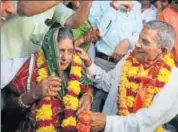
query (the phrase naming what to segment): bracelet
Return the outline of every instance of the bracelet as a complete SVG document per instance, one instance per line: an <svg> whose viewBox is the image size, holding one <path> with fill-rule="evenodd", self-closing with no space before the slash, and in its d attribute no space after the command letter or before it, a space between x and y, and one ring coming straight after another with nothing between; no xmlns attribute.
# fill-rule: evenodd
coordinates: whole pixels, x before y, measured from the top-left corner
<svg viewBox="0 0 178 132"><path fill-rule="evenodd" d="M24 94L23 94L19 96L18 101L19 106L23 108L28 109L30 106L31 105L27 105L23 103L22 98Z"/></svg>
<svg viewBox="0 0 178 132"><path fill-rule="evenodd" d="M94 99L93 100L93 95L90 93L86 93L82 96L87 96L88 94L91 98L91 105L92 103Z"/></svg>

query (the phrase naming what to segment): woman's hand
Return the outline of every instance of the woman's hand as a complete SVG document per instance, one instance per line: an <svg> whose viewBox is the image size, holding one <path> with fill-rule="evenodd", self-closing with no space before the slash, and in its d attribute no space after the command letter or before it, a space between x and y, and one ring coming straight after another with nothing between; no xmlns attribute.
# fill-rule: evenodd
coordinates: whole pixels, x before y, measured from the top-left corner
<svg viewBox="0 0 178 132"><path fill-rule="evenodd" d="M38 87L31 89L34 90L35 96L39 99L41 99L47 96L58 96L58 93L61 89L61 79L58 77L52 76L50 76L46 78L41 81L37 86Z"/></svg>
<svg viewBox="0 0 178 132"><path fill-rule="evenodd" d="M92 101L92 97L88 94L84 94L80 100L79 102L79 106L78 109L77 114L81 114L79 113L85 110L90 110Z"/></svg>

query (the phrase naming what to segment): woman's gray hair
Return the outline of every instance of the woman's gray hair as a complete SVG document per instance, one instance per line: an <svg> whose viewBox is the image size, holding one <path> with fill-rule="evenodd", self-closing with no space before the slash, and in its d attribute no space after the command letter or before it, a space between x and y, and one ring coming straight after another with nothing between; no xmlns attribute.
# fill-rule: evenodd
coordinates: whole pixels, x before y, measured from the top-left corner
<svg viewBox="0 0 178 132"><path fill-rule="evenodd" d="M68 38L72 40L74 45L74 39L73 35L72 30L71 28L64 26L66 27L60 27L58 31L57 41L59 42L61 40Z"/></svg>
<svg viewBox="0 0 178 132"><path fill-rule="evenodd" d="M145 24L144 27L145 28L158 30L159 32L158 38L158 42L162 48L168 48L166 49L171 50L173 46L175 43L176 34L172 26L167 23L156 20L152 21L151 21Z"/></svg>

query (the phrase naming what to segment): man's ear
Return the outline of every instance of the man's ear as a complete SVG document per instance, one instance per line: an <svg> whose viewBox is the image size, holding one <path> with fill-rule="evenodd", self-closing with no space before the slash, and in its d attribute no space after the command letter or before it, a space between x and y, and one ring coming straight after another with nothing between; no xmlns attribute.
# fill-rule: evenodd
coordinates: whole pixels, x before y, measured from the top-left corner
<svg viewBox="0 0 178 132"><path fill-rule="evenodd" d="M168 53L168 48L161 48L162 52L162 54L164 54Z"/></svg>

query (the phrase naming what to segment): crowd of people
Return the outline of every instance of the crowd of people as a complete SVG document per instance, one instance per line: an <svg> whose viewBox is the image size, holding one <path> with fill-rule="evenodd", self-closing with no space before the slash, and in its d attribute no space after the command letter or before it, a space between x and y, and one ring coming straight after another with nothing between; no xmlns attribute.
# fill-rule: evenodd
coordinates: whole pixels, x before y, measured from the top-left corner
<svg viewBox="0 0 178 132"><path fill-rule="evenodd" d="M6 1L2 0L1 3L1 103L1 128L2 132L87 132L162 132L167 131L174 132L178 131L178 85L177 81L178 73L178 1L174 0L152 0L122 1L118 0L98 1L59 1ZM82 117L83 121L78 121Z"/></svg>

